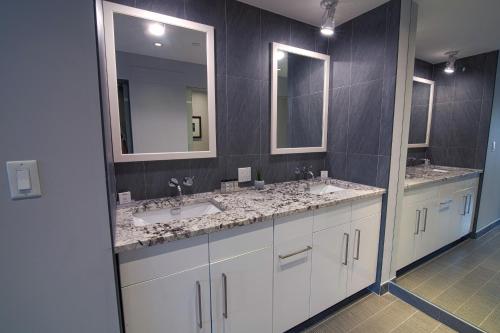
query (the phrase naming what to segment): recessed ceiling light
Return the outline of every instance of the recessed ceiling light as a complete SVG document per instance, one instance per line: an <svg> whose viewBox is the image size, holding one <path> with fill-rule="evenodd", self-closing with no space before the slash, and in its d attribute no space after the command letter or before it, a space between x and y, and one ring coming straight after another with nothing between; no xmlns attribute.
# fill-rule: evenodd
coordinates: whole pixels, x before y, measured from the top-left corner
<svg viewBox="0 0 500 333"><path fill-rule="evenodd" d="M149 24L148 29L149 33L155 36L160 36L164 35L165 31L165 25L157 22L154 22Z"/></svg>
<svg viewBox="0 0 500 333"><path fill-rule="evenodd" d="M159 42L155 42L154 45L158 47L162 47L163 45L163 44Z"/></svg>

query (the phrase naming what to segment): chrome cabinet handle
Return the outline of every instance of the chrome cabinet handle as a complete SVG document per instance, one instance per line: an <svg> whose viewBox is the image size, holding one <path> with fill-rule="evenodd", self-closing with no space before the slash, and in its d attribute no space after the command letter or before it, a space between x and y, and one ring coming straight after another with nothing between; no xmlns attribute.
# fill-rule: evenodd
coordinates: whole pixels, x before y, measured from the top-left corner
<svg viewBox="0 0 500 333"><path fill-rule="evenodd" d="M423 208L424 214L424 216L423 229L420 231L425 232L426 230L427 218L428 212L428 208Z"/></svg>
<svg viewBox="0 0 500 333"><path fill-rule="evenodd" d="M226 320L228 317L228 311L227 292L227 277L225 273L222 273L223 292L223 316Z"/></svg>
<svg viewBox="0 0 500 333"><path fill-rule="evenodd" d="M354 260L359 260L360 242L361 231L359 229L355 229L355 238L354 240L356 244L356 255L354 256L353 257ZM356 241L357 238L357 243Z"/></svg>
<svg viewBox="0 0 500 333"><path fill-rule="evenodd" d="M342 263L343 265L347 266L348 258L348 253L349 235L348 233L344 233L345 244L345 248L344 261Z"/></svg>
<svg viewBox="0 0 500 333"><path fill-rule="evenodd" d="M202 316L202 309L201 290L201 285L199 281L196 281L197 295L197 303L198 319L198 323L197 323L199 328L202 329L202 321L203 323Z"/></svg>
<svg viewBox="0 0 500 333"><path fill-rule="evenodd" d="M418 235L420 230L420 224L421 214L421 210L416 210L417 216L416 225L416 229L414 233L414 235Z"/></svg>
<svg viewBox="0 0 500 333"><path fill-rule="evenodd" d="M459 214L462 215L466 215L467 211L467 205L468 199L468 195L462 197L464 197L464 202L463 213Z"/></svg>
<svg viewBox="0 0 500 333"><path fill-rule="evenodd" d="M296 251L286 255L278 255L279 259L285 259L296 255L301 253L306 252L312 249L312 247L311 246L307 246L306 248Z"/></svg>
<svg viewBox="0 0 500 333"><path fill-rule="evenodd" d="M468 204L467 214L470 214L471 210L472 194L468 194L469 199Z"/></svg>
<svg viewBox="0 0 500 333"><path fill-rule="evenodd" d="M452 203L453 200L449 199L451 200L444 201L446 202L441 202L440 205L446 205Z"/></svg>

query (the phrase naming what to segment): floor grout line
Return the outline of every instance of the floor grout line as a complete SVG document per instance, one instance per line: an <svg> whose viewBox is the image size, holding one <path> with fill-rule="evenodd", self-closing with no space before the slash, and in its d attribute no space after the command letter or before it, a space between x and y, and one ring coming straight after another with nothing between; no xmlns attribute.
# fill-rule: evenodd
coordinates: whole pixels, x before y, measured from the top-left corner
<svg viewBox="0 0 500 333"><path fill-rule="evenodd" d="M393 329L388 332L389 333L393 332L403 325L405 323L408 321L420 311L418 310L416 310L416 311L412 313L409 317L404 320L397 326ZM413 305L412 307L414 308Z"/></svg>
<svg viewBox="0 0 500 333"><path fill-rule="evenodd" d="M397 302L398 298L394 297L396 298L391 302L387 304L387 305L383 307L378 311L369 316L364 320L347 331L347 333L351 332L355 329L360 326L371 318L380 313L394 303ZM381 296L380 296L378 297L383 297Z"/></svg>
<svg viewBox="0 0 500 333"><path fill-rule="evenodd" d="M493 309L478 326L479 327L484 324L497 309L500 309L500 304L497 304Z"/></svg>

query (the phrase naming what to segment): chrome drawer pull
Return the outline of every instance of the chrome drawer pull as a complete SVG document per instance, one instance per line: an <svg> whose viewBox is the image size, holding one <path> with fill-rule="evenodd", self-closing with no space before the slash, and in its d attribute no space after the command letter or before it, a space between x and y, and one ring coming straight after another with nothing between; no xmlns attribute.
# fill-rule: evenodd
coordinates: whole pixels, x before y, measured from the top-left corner
<svg viewBox="0 0 500 333"><path fill-rule="evenodd" d="M349 239L349 235L348 233L344 233L344 238L346 239L345 244L345 248L344 261L341 263L346 266L347 266L348 261L348 257Z"/></svg>
<svg viewBox="0 0 500 333"><path fill-rule="evenodd" d="M198 326L201 330L202 328L202 321L203 323L202 316L202 309L201 290L201 285L199 281L196 281L197 293L197 301L198 321L199 319Z"/></svg>
<svg viewBox="0 0 500 333"><path fill-rule="evenodd" d="M464 196L463 195L464 201L463 213L460 213L460 215L466 215L467 211L468 195Z"/></svg>
<svg viewBox="0 0 500 333"><path fill-rule="evenodd" d="M450 200L443 202L440 203L440 205L444 205L451 204L453 200L450 199Z"/></svg>
<svg viewBox="0 0 500 333"><path fill-rule="evenodd" d="M361 231L359 229L355 229L355 243L357 238L356 249L356 255L352 258L355 260L359 260L360 245L360 241Z"/></svg>
<svg viewBox="0 0 500 333"><path fill-rule="evenodd" d="M228 311L227 292L227 278L226 274L222 273L223 292L223 302L224 300L223 309L223 317L227 319L228 317Z"/></svg>
<svg viewBox="0 0 500 333"><path fill-rule="evenodd" d="M468 197L469 197L469 201L468 205L467 214L470 214L471 210L472 194L469 194Z"/></svg>
<svg viewBox="0 0 500 333"><path fill-rule="evenodd" d="M278 255L279 259L286 259L293 256L300 254L304 252L306 252L312 249L312 247L310 246L305 247L307 248L302 249L286 255Z"/></svg>
<svg viewBox="0 0 500 333"><path fill-rule="evenodd" d="M420 231L425 232L426 230L427 218L428 214L428 210L427 208L423 208L424 214L424 216L423 229Z"/></svg>
<svg viewBox="0 0 500 333"><path fill-rule="evenodd" d="M422 210L416 210L417 216L416 225L416 229L414 233L414 235L418 235L420 230L419 231L420 227L421 211Z"/></svg>

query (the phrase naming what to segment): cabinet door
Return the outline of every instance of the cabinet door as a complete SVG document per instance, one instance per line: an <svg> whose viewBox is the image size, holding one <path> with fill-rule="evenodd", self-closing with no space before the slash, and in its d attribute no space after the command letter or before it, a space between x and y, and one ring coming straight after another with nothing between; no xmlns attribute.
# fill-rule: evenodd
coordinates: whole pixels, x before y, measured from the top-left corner
<svg viewBox="0 0 500 333"><path fill-rule="evenodd" d="M416 242L416 252L415 261L431 253L440 248L440 239L442 235L440 228L439 221L437 219L439 203L434 199L423 202L421 205L421 216L419 228L419 236Z"/></svg>
<svg viewBox="0 0 500 333"><path fill-rule="evenodd" d="M399 269L404 267L411 263L415 260L415 245L418 238L420 226L419 220L422 213L420 203L411 203L405 202L403 208L401 219L399 225L398 243L396 257L397 255L397 268Z"/></svg>
<svg viewBox="0 0 500 333"><path fill-rule="evenodd" d="M272 332L272 302L273 254L271 246L263 249L211 264L212 318L213 332L236 333Z"/></svg>
<svg viewBox="0 0 500 333"><path fill-rule="evenodd" d="M457 199L452 192L448 193L441 193L437 205L437 211L435 220L434 225L437 231L436 240L436 248L438 249L446 245L450 242L453 237L452 233L454 222L456 216L455 211L456 201Z"/></svg>
<svg viewBox="0 0 500 333"><path fill-rule="evenodd" d="M353 221L351 225L351 230L352 246L350 251L352 262L348 286L348 296L349 296L367 287L375 282L376 278L376 272L378 255L380 215L379 214Z"/></svg>
<svg viewBox="0 0 500 333"><path fill-rule="evenodd" d="M148 333L181 332L190 333L211 332L209 277L209 267L206 265L201 267L175 274L122 288L123 313L126 333Z"/></svg>
<svg viewBox="0 0 500 333"><path fill-rule="evenodd" d="M308 319L309 315L311 260L312 237L312 233L291 239L275 245L274 256L274 279L273 302L273 332L278 333L283 332Z"/></svg>
<svg viewBox="0 0 500 333"><path fill-rule="evenodd" d="M328 308L347 297L347 287L348 269L350 260L349 255L349 241L353 240L349 238L350 228L350 223L341 225L313 233L312 263L311 280L311 293L310 316L313 316Z"/></svg>

